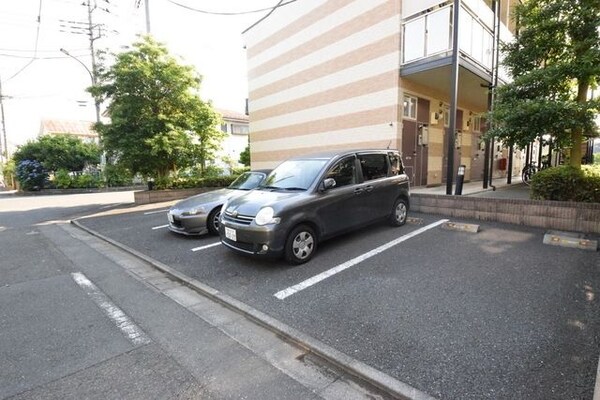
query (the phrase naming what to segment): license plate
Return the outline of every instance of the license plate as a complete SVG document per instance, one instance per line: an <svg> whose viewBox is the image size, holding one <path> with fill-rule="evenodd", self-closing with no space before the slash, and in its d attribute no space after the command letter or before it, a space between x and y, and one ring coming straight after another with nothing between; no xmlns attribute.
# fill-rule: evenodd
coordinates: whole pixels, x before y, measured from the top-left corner
<svg viewBox="0 0 600 400"><path fill-rule="evenodd" d="M166 214L168 215L168 220L170 223L174 223L174 219L172 214L170 213Z"/></svg>
<svg viewBox="0 0 600 400"><path fill-rule="evenodd" d="M237 241L236 232L236 230L231 228L225 227L225 234L226 238L233 241Z"/></svg>

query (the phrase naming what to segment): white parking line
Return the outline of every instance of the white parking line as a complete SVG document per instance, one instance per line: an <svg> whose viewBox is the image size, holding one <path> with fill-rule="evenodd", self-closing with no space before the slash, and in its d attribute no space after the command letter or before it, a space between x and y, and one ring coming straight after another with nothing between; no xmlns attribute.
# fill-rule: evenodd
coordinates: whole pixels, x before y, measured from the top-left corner
<svg viewBox="0 0 600 400"><path fill-rule="evenodd" d="M194 252L203 250L209 248L217 246L221 244L221 242L216 242L211 244L199 247L197 247L190 250L193 251L195 251Z"/></svg>
<svg viewBox="0 0 600 400"><path fill-rule="evenodd" d="M138 345L147 344L151 342L150 338L136 325L131 320L122 310L109 300L107 296L83 274L79 272L71 274L73 279L85 292L102 310L116 325L134 345Z"/></svg>
<svg viewBox="0 0 600 400"><path fill-rule="evenodd" d="M169 226L168 224L165 225L157 226L150 228L153 230L155 230L165 228Z"/></svg>
<svg viewBox="0 0 600 400"><path fill-rule="evenodd" d="M149 215L154 214L167 212L169 211L168 209L164 209L164 210L153 211L149 212L144 212L144 215Z"/></svg>
<svg viewBox="0 0 600 400"><path fill-rule="evenodd" d="M273 295L279 299L282 300L321 281L347 269L380 253L394 246L420 234L428 230L438 226L448 221L447 219L443 219L416 230L378 247L368 252L348 261L322 273L314 276L300 283L278 292Z"/></svg>

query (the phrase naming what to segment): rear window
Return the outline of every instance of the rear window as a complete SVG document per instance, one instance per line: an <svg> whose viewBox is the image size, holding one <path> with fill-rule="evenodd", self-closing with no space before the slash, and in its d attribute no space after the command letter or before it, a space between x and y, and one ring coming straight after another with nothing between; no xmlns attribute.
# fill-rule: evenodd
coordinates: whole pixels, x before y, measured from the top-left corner
<svg viewBox="0 0 600 400"><path fill-rule="evenodd" d="M393 176L403 174L404 172L403 163L402 165L401 157L396 153L389 153L390 171L390 175Z"/></svg>

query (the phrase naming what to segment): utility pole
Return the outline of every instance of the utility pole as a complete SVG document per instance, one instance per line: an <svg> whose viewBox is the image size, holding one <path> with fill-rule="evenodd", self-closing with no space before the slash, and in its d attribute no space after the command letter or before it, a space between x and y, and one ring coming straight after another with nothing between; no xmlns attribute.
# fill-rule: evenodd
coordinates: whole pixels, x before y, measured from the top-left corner
<svg viewBox="0 0 600 400"><path fill-rule="evenodd" d="M151 32L150 25L150 17L149 0L144 0L145 4L145 8L146 26L146 32L149 36Z"/></svg>
<svg viewBox="0 0 600 400"><path fill-rule="evenodd" d="M4 162L8 161L9 154L8 153L7 138L5 122L5 116L3 100L2 82L0 78L0 112L2 131L2 140L0 140L0 163L4 163ZM4 144L4 149L2 148L2 144Z"/></svg>
<svg viewBox="0 0 600 400"><path fill-rule="evenodd" d="M94 36L94 26L92 18L93 11L96 9L96 4L92 8L91 0L87 0L88 20L88 33L90 41L90 51L92 66L92 70L91 74L92 85L95 86L97 81L97 68L95 50L94 46L94 42L101 37L101 33L99 30L98 36ZM100 121L100 104L99 100L97 96L93 96L95 105L96 121L98 124Z"/></svg>

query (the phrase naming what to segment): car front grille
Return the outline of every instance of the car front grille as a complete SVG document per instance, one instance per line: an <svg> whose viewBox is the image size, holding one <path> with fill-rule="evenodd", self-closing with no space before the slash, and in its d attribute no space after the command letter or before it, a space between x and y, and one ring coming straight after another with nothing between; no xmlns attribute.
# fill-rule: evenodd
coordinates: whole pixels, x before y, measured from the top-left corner
<svg viewBox="0 0 600 400"><path fill-rule="evenodd" d="M230 213L225 211L224 220L235 223L245 225L250 225L254 217L242 215L238 215L234 216Z"/></svg>
<svg viewBox="0 0 600 400"><path fill-rule="evenodd" d="M222 242L228 246L246 253L250 253L253 254L257 253L257 251L258 245L252 243L236 242L230 240L226 238L222 238Z"/></svg>

